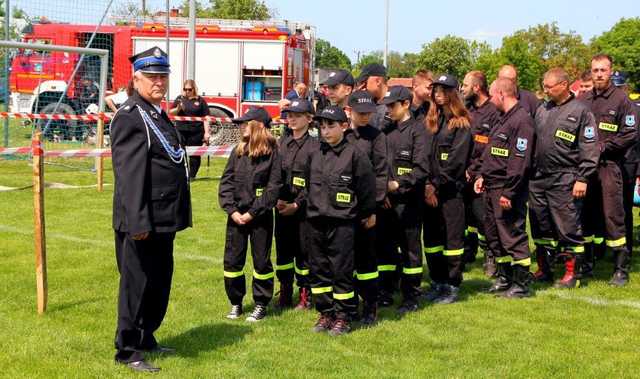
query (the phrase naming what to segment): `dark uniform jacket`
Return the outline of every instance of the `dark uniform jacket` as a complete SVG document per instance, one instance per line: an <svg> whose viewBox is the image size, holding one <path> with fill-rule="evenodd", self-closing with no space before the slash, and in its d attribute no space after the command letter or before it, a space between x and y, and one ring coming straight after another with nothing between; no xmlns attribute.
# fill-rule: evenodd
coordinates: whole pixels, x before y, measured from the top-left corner
<svg viewBox="0 0 640 379"><path fill-rule="evenodd" d="M533 120L519 102L513 108L500 117L497 124L493 128L481 159L481 175L484 180L485 187L489 189L503 188L502 196L512 200L517 196L523 196L526 192L534 148L534 127Z"/></svg>
<svg viewBox="0 0 640 379"><path fill-rule="evenodd" d="M376 107L376 112L371 114L369 124L374 127L380 130L384 129L390 121L386 118L387 106L379 103Z"/></svg>
<svg viewBox="0 0 640 379"><path fill-rule="evenodd" d="M535 94L527 90L521 89L518 88L516 96L518 100L522 106L532 118L535 116L537 109L542 103L536 96Z"/></svg>
<svg viewBox="0 0 640 379"><path fill-rule="evenodd" d="M441 193L454 193L463 191L466 181L466 176L465 172L468 166L473 144L470 128L456 128L450 129L448 126L448 119L440 114L438 130L434 133L428 131L429 149L428 153L429 167L429 177L426 182L432 185Z"/></svg>
<svg viewBox="0 0 640 379"><path fill-rule="evenodd" d="M295 202L298 206L299 211L304 206L305 190L309 186L310 166L312 154L319 150L320 143L317 137L310 136L308 132L298 140L294 139L292 135L287 135L281 138L279 142L279 150L281 158L281 175L283 184L280 191L279 199L288 202Z"/></svg>
<svg viewBox="0 0 640 379"><path fill-rule="evenodd" d="M190 195L186 162L174 163L153 131L146 126L137 106L145 110L173 149L182 145L179 135L165 112L159 112L136 92L121 106L111 122L112 155L115 184L113 204L113 228L119 232L128 232L131 236L148 232L176 232L192 225Z"/></svg>
<svg viewBox="0 0 640 379"><path fill-rule="evenodd" d="M467 170L472 179L480 174L481 166L481 159L486 146L489 142L489 136L492 129L500 117L500 113L491 101L488 98L480 107L476 107L473 103L466 106L469 110L471 118L471 133L473 137L473 149L471 154L469 166Z"/></svg>
<svg viewBox="0 0 640 379"><path fill-rule="evenodd" d="M634 105L628 98L625 92L611 84L603 93L596 94L595 89L583 95L581 100L585 102L594 115L596 124L598 129L598 144L601 153L600 159L621 163L628 149L636 142L638 122L637 111Z"/></svg>
<svg viewBox="0 0 640 379"><path fill-rule="evenodd" d="M276 204L282 185L280 156L275 145L272 152L273 153L254 158L249 157L248 152L239 157L236 151L237 147L232 151L222 175L219 187L219 204L229 216L236 211L242 213L248 212L255 218L263 215L272 209Z"/></svg>
<svg viewBox="0 0 640 379"><path fill-rule="evenodd" d="M334 147L322 141L320 148L312 156L311 161L310 184L306 200L307 204L307 218L322 217L328 217L346 220L356 219L360 220L371 216L376 209L375 194L375 175L368 157L355 146L344 139Z"/></svg>
<svg viewBox="0 0 640 379"><path fill-rule="evenodd" d="M389 180L397 181L400 184L398 190L394 193L389 195L390 199L395 202L405 202L411 197L417 195L422 196L422 187L426 179L428 171L427 153L426 146L426 133L424 125L412 118L400 123L394 122L388 124L384 130L387 141L387 160L389 167Z"/></svg>
<svg viewBox="0 0 640 379"><path fill-rule="evenodd" d="M171 108L176 108L180 102L182 105L182 110L176 115L181 116L192 116L201 117L209 115L209 109L205 99L199 96L193 99L181 95L176 98ZM204 134L204 123L201 121L176 121L176 127L181 131L194 131L192 132L200 131Z"/></svg>
<svg viewBox="0 0 640 379"><path fill-rule="evenodd" d="M369 159L373 167L376 178L376 202L380 205L383 203L387 193L387 186L389 175L389 170L387 162L387 146L386 137L383 132L369 125L345 130L345 138L351 143L361 150Z"/></svg>
<svg viewBox="0 0 640 379"><path fill-rule="evenodd" d="M411 110L413 118L419 122L423 123L428 113L429 108L431 104L427 101L426 101L419 106L415 107L412 103L411 108Z"/></svg>
<svg viewBox="0 0 640 379"><path fill-rule="evenodd" d="M556 105L552 102L547 102L538 108L535 119L536 138L534 162L535 173L545 175L561 172L566 173L575 173L578 181L587 182L590 176L595 173L600 154L597 143L598 139L598 131L593 114L583 103L577 100L572 95L564 104Z"/></svg>

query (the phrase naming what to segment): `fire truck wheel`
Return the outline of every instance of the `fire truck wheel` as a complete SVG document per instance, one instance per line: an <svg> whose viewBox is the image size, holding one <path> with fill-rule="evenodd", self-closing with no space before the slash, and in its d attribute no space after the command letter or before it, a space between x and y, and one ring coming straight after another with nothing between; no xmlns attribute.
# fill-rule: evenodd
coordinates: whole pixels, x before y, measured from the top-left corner
<svg viewBox="0 0 640 379"><path fill-rule="evenodd" d="M39 129L43 131L43 134L46 139L51 140L58 138L65 140L82 139L82 129L77 120L53 120L47 125L48 120L38 120L37 123ZM38 113L51 114L56 114L75 115L75 111L70 105L63 103L59 104L56 109L56 102L47 105L40 109Z"/></svg>

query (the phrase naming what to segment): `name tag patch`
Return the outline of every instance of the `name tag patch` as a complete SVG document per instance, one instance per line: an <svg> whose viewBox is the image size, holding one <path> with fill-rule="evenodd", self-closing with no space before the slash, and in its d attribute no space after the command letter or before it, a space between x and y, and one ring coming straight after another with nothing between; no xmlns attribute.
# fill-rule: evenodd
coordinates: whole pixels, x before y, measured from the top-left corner
<svg viewBox="0 0 640 379"><path fill-rule="evenodd" d="M561 130L557 130L555 134L555 137L559 138L572 143L575 141L575 135L572 134Z"/></svg>
<svg viewBox="0 0 640 379"><path fill-rule="evenodd" d="M336 202L341 203L350 203L351 201L351 194L338 192L336 195Z"/></svg>
<svg viewBox="0 0 640 379"><path fill-rule="evenodd" d="M256 188L255 194L257 198L258 197L262 196L263 192L264 189L262 188Z"/></svg>
<svg viewBox="0 0 640 379"><path fill-rule="evenodd" d="M617 132L618 128L618 125L614 124L607 123L603 122L600 122L598 126L599 129L609 132Z"/></svg>
<svg viewBox="0 0 640 379"><path fill-rule="evenodd" d="M509 156L509 152L508 149L501 148L495 147L491 147L491 151L490 151L492 155L497 156L503 157L507 157Z"/></svg>
<svg viewBox="0 0 640 379"><path fill-rule="evenodd" d="M475 135L474 137L474 141L478 143L485 144L486 144L490 141L489 140L488 136L479 135Z"/></svg>
<svg viewBox="0 0 640 379"><path fill-rule="evenodd" d="M297 177L293 177L293 185L296 186L301 187L305 187L306 183L306 180L303 178Z"/></svg>
<svg viewBox="0 0 640 379"><path fill-rule="evenodd" d="M412 172L412 168L400 167L398 167L397 171L397 175L400 176L407 174Z"/></svg>
<svg viewBox="0 0 640 379"><path fill-rule="evenodd" d="M443 161L449 160L448 159L448 153L441 153L440 156L440 160Z"/></svg>

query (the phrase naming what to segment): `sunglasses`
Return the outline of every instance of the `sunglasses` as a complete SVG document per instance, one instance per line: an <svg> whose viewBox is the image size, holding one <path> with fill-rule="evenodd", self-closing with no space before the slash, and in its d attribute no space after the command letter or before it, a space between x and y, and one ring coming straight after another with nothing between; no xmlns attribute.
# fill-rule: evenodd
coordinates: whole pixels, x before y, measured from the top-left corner
<svg viewBox="0 0 640 379"><path fill-rule="evenodd" d="M192 88L183 88L183 91L188 92L188 91L192 91L194 89Z"/></svg>

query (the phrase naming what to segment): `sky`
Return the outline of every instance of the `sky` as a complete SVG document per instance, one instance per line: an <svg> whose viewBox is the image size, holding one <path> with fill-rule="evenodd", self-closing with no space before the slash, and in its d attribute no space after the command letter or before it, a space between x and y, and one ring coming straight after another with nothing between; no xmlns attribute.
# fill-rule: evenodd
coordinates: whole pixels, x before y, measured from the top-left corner
<svg viewBox="0 0 640 379"><path fill-rule="evenodd" d="M579 1L557 0L516 1L492 0L475 1L389 0L389 50L401 52L419 52L424 44L448 34L490 43L494 47L499 47L503 37L537 24L557 22L562 32L576 31L586 41L609 29L622 17L640 17L640 2L636 0L583 0ZM355 62L357 55L384 48L385 0L264 0L267 6L276 10L278 18L308 23L316 27L318 37L326 40L343 51ZM45 14L54 19L67 19L72 22L86 22L100 17L101 11L110 0L10 0L12 4L21 7L29 14ZM146 0L149 7L164 7L165 0ZM127 1L142 2L142 0L114 0L114 7ZM180 4L182 0L170 0L172 5Z"/></svg>

